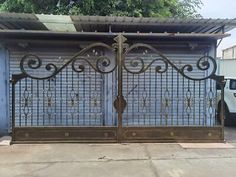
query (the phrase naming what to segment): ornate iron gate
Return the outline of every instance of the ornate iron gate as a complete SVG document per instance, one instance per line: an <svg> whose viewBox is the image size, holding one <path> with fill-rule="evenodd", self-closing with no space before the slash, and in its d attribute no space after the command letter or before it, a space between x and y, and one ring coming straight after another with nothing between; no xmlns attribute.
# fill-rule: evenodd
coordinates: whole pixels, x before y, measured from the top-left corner
<svg viewBox="0 0 236 177"><path fill-rule="evenodd" d="M221 86L221 101L224 97L223 92L224 77L216 76L216 61L211 57L206 55L201 57L194 65L190 64L174 63L151 45L138 43L129 46L124 36L120 35L114 38L115 42L112 46L104 43L94 43L83 49L64 63L45 63L36 55L28 54L23 57L20 63L21 73L12 75L12 124L13 142L53 142L57 141L76 142L154 142L203 141L223 141L223 130L224 120L223 110L219 120L217 114L217 107L224 109L223 101L217 106L217 94L215 83L218 82Z"/></svg>

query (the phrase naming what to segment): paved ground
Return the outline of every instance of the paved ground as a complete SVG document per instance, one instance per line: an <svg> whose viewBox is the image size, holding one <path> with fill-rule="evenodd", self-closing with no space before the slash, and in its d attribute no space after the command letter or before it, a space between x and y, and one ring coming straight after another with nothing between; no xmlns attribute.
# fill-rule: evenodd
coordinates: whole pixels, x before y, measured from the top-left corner
<svg viewBox="0 0 236 177"><path fill-rule="evenodd" d="M0 177L95 177L180 177L227 177L236 175L236 127L226 127L226 139L235 147L228 149L184 149L178 144L52 144L24 145L0 146Z"/></svg>
<svg viewBox="0 0 236 177"><path fill-rule="evenodd" d="M225 138L227 142L235 142L236 144L236 126L231 126L233 127L225 127Z"/></svg>
<svg viewBox="0 0 236 177"><path fill-rule="evenodd" d="M228 149L183 149L179 144L42 144L40 145L22 145L0 146L0 176L3 177L78 177L112 177L167 177L213 177L235 176L236 172L236 148ZM232 144L236 147L236 144Z"/></svg>

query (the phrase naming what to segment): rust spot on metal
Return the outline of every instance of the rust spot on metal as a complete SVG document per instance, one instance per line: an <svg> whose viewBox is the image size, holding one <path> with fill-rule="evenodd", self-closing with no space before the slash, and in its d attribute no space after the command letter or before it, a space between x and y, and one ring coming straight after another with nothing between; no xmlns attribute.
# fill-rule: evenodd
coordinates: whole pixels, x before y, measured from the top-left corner
<svg viewBox="0 0 236 177"><path fill-rule="evenodd" d="M104 133L104 137L108 138L106 137L108 137L108 133Z"/></svg>

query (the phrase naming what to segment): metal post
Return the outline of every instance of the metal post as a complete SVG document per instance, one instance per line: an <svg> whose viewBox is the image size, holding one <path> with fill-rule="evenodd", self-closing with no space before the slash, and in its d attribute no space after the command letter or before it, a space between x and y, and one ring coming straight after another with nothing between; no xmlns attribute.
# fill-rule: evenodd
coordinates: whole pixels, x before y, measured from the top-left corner
<svg viewBox="0 0 236 177"><path fill-rule="evenodd" d="M118 120L117 141L120 142L121 142L122 136L122 116L124 109L126 106L126 102L124 99L122 91L122 75L123 53L124 43L126 40L126 38L120 34L114 39L117 43L116 48L117 46L117 52L116 56L118 68L118 94L117 98L114 103L116 109L118 113Z"/></svg>
<svg viewBox="0 0 236 177"><path fill-rule="evenodd" d="M220 84L221 88L221 110L220 115L222 130L222 135L224 138L224 123L225 111L224 96L224 91L225 81L223 76Z"/></svg>

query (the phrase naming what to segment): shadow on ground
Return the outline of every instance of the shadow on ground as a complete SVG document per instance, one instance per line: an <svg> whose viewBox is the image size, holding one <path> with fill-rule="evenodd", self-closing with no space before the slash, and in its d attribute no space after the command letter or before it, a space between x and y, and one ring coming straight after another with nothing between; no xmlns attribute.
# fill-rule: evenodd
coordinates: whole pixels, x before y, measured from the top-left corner
<svg viewBox="0 0 236 177"><path fill-rule="evenodd" d="M236 144L236 126L229 126L225 127L225 132L224 130L225 136L225 140L228 142L235 142Z"/></svg>
<svg viewBox="0 0 236 177"><path fill-rule="evenodd" d="M224 131L225 135L225 140L228 142L236 142L236 117L232 117L232 120L230 126L226 126L224 130L226 131Z"/></svg>

